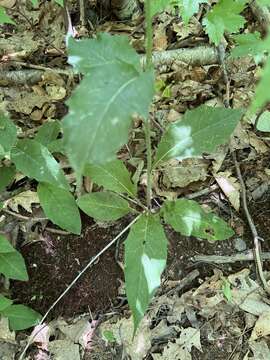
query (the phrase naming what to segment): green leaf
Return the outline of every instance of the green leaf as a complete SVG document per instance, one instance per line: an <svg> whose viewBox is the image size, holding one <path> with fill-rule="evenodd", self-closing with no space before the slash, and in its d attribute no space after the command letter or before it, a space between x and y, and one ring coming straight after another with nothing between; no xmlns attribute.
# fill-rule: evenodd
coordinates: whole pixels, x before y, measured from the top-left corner
<svg viewBox="0 0 270 360"><path fill-rule="evenodd" d="M16 171L14 166L9 166L11 167L2 166L4 167L0 167L0 192L4 190L11 182L13 179L15 175Z"/></svg>
<svg viewBox="0 0 270 360"><path fill-rule="evenodd" d="M0 149L2 146L3 151L7 153L15 143L17 138L17 131L16 127L13 123L8 117L1 113L0 114Z"/></svg>
<svg viewBox="0 0 270 360"><path fill-rule="evenodd" d="M76 71L87 75L91 69L97 68L114 64L124 63L129 64L134 66L138 72L141 70L139 57L135 50L129 45L129 40L127 36L112 36L107 33L101 33L97 35L97 39L83 39L79 41L72 38L69 39L68 46L68 62L74 67Z"/></svg>
<svg viewBox="0 0 270 360"><path fill-rule="evenodd" d="M106 190L110 190L119 193L125 193L132 197L136 197L136 186L132 183L130 179L130 175L124 164L119 160L117 159L111 162L107 163L103 165L90 165L90 164L85 167L84 175L91 177L92 181L99 185L99 186L103 186Z"/></svg>
<svg viewBox="0 0 270 360"><path fill-rule="evenodd" d="M40 183L38 186L37 191L40 203L47 217L55 224L66 230L76 234L80 234L81 230L81 221L79 211L75 200L71 193L65 189L59 188L53 185L45 183Z"/></svg>
<svg viewBox="0 0 270 360"><path fill-rule="evenodd" d="M138 71L139 61L135 53L133 62L138 65L132 65L130 59L128 64L120 58L129 51L130 45L124 45L119 36L109 42L107 36L95 40L88 40L89 48L95 44L92 50L96 51L95 58L100 57L99 61L96 65L92 64L91 72L87 73L68 101L69 112L63 121L64 139L65 148L72 166L76 170L77 179L80 177L87 163L96 164L105 163L114 159L116 152L128 141L128 134L133 114L137 113L146 118L148 114L148 110L154 91L153 71L149 70L146 72ZM73 63L75 57L78 68L85 70L84 65L85 61L94 62L85 54L78 53L77 57L73 54ZM107 62L103 60L104 50L112 56ZM82 45L82 51L87 43L86 41L77 43ZM119 46L114 46L118 40Z"/></svg>
<svg viewBox="0 0 270 360"><path fill-rule="evenodd" d="M135 332L156 290L160 284L160 277L166 265L167 249L167 240L163 228L160 223L159 215L145 214L132 226L125 244L125 276L126 292L129 305L132 311L134 322L134 332Z"/></svg>
<svg viewBox="0 0 270 360"><path fill-rule="evenodd" d="M214 108L203 105L193 110L186 112L182 120L171 124L163 136L157 150L154 166L155 168L161 161L165 161L174 158L180 160L186 158L197 157L201 155L205 152L210 153L214 151L218 145L222 144L229 140L231 134L235 128L242 115L242 111L222 108Z"/></svg>
<svg viewBox="0 0 270 360"><path fill-rule="evenodd" d="M60 133L61 129L59 121L51 121L43 124L39 129L35 138L36 141L47 147L50 143L56 140L59 133Z"/></svg>
<svg viewBox="0 0 270 360"><path fill-rule="evenodd" d="M270 4L270 0L256 0L256 3L261 6L269 6Z"/></svg>
<svg viewBox="0 0 270 360"><path fill-rule="evenodd" d="M110 343L112 343L116 341L116 339L114 335L113 331L108 330L104 330L102 333L102 335L103 339L104 339Z"/></svg>
<svg viewBox="0 0 270 360"><path fill-rule="evenodd" d="M261 78L255 90L255 92L253 100L250 107L250 112L254 113L259 109L263 108L270 100L269 86L270 76L270 57L268 56L267 60L263 69L262 70L261 74Z"/></svg>
<svg viewBox="0 0 270 360"><path fill-rule="evenodd" d="M54 0L56 3L63 7L64 7L64 3L63 0Z"/></svg>
<svg viewBox="0 0 270 360"><path fill-rule="evenodd" d="M185 199L179 199L175 201L166 201L162 208L162 215L166 223L172 226L175 231L177 231L186 236L193 236L209 240L222 240L227 239L234 234L233 230L227 225L227 223L213 213L206 213L203 209L197 202Z"/></svg>
<svg viewBox="0 0 270 360"><path fill-rule="evenodd" d="M223 282L222 287L223 294L229 303L232 299L232 294L230 282L225 278L223 278Z"/></svg>
<svg viewBox="0 0 270 360"><path fill-rule="evenodd" d="M261 40L261 38L260 33L256 31L256 32L252 33L248 33L236 35L233 36L233 38L236 42L237 46L231 51L231 56L235 58L250 55L256 57L260 54L262 54L265 50L265 42Z"/></svg>
<svg viewBox="0 0 270 360"><path fill-rule="evenodd" d="M198 12L199 11L199 7L201 3L207 3L207 0L174 0L173 3L173 4L178 5L180 9L180 13L182 17L185 24L187 24L192 16Z"/></svg>
<svg viewBox="0 0 270 360"><path fill-rule="evenodd" d="M28 276L24 260L22 256L19 252L15 250L15 251L7 253L0 253L0 273L1 273L8 278L17 280L26 281L28 280Z"/></svg>
<svg viewBox="0 0 270 360"><path fill-rule="evenodd" d="M247 1L245 0L220 0L209 12L203 20L203 24L206 28L206 33L208 34L209 38L215 45L219 44L223 36L225 31L231 33L235 33L244 26L245 20L240 14L243 10Z"/></svg>
<svg viewBox="0 0 270 360"><path fill-rule="evenodd" d="M0 24L14 24L14 25L16 24L6 13L5 9L1 6L0 7Z"/></svg>
<svg viewBox="0 0 270 360"><path fill-rule="evenodd" d="M97 192L93 193L84 195L77 200L78 205L82 211L83 211L88 215L100 221L113 221L118 219L131 212L133 210L129 206L128 202L117 195L113 193L107 192Z"/></svg>
<svg viewBox="0 0 270 360"><path fill-rule="evenodd" d="M16 331L26 329L30 327L34 326L38 324L41 318L41 315L32 309L23 305L11 305L11 306L3 310L1 313L9 319L9 323L10 329Z"/></svg>
<svg viewBox="0 0 270 360"><path fill-rule="evenodd" d="M6 237L0 234L0 253L5 253L16 252L16 250L11 244Z"/></svg>
<svg viewBox="0 0 270 360"><path fill-rule="evenodd" d="M257 123L257 129L260 131L266 132L270 132L270 112L268 111L264 111L260 116Z"/></svg>
<svg viewBox="0 0 270 360"><path fill-rule="evenodd" d="M60 167L58 163L51 154L46 147L34 140L24 139L18 141L16 145L11 152L11 159L15 164L17 169L27 176L35 179L42 182L47 182L51 184L65 189L69 189L69 186L64 174Z"/></svg>
<svg viewBox="0 0 270 360"><path fill-rule="evenodd" d="M32 5L35 7L37 7L37 6L39 2L39 0L31 0Z"/></svg>
<svg viewBox="0 0 270 360"><path fill-rule="evenodd" d="M7 308L8 307L12 304L12 300L9 299L0 294L0 312Z"/></svg>
<svg viewBox="0 0 270 360"><path fill-rule="evenodd" d="M151 1L151 15L152 17L158 13L164 11L167 6L170 6L172 1L170 0L153 0L155 1Z"/></svg>
<svg viewBox="0 0 270 360"><path fill-rule="evenodd" d="M47 146L48 150L52 153L60 153L65 154L65 149L63 141L63 139L61 138L53 141Z"/></svg>

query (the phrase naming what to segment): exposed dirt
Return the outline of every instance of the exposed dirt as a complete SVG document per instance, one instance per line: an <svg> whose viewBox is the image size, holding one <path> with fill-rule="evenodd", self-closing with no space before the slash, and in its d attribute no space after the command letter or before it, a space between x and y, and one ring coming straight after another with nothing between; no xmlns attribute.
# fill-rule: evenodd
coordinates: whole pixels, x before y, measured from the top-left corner
<svg viewBox="0 0 270 360"><path fill-rule="evenodd" d="M118 224L105 228L100 227L94 224L90 218L84 217L84 228L80 236L57 236L48 232L44 231L44 241L35 243L22 248L22 253L26 262L30 279L29 282L13 282L13 295L18 301L29 305L38 311L44 314L52 304L90 260L94 256L108 244L121 230L124 224ZM69 292L55 308L49 317L60 316L71 317L75 314L79 314L90 311L96 314L99 310L103 312L112 306L112 300L115 299L118 293L119 281L122 277L122 272L115 260L115 247L111 247L104 256L99 259L90 270L85 273Z"/></svg>

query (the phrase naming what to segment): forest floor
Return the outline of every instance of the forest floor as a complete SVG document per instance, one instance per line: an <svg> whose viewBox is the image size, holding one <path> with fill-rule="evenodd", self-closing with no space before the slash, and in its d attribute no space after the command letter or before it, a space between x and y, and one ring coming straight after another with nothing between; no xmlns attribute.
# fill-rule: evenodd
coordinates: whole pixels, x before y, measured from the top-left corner
<svg viewBox="0 0 270 360"><path fill-rule="evenodd" d="M252 258L253 238L242 204L241 189L235 162L227 146L221 146L215 154L198 159L171 162L154 173L154 197L157 205L167 199L185 196L194 199L227 221L236 233L230 240L212 243L200 239L183 237L167 226L166 231L169 241L168 266L162 278L162 283L133 341L131 315L125 297L121 264L123 260L123 238L106 252L81 278L49 314L49 321L27 353L27 359L88 360L126 359L169 360L243 360L270 360L270 301L257 276L255 262ZM41 125L48 121L59 120L69 111L65 103L78 81L77 77L73 78L68 64L65 43L66 26L62 8L53 2L46 1L35 7L20 1L10 1L12 7L7 11L16 24L0 25L0 101L8 110L22 137L33 137ZM10 235L25 259L30 279L26 282L12 282L10 289L13 299L44 314L87 263L128 224L128 218L108 225L96 223L82 213L83 229L80 236L65 233L51 223L34 221L42 216L36 193L36 183L18 173L14 182L0 195L8 204L2 212L0 232ZM156 145L166 125L180 118L185 111L201 105L220 106L228 102L232 108L246 108L251 100L258 77L258 69L251 56L239 59L231 59L226 63L229 83L224 80L223 64L217 61L185 62L176 59L156 65L156 81L157 89L151 113L152 125L152 144ZM252 219L261 238L263 254L269 259L270 245L270 151L269 133L258 132L251 122L242 121L232 136L231 147L237 154L237 160L247 191L247 202ZM176 13L164 12L154 18L154 50L160 52L183 48L197 49L200 45L211 46L200 24L203 9L185 27ZM127 35L138 53L144 54L144 19L142 13L122 21L111 13L102 12L92 0L93 11L87 13L87 36L93 37L99 31ZM142 194L144 193L144 176L143 167L146 149L141 123L135 121L127 146L122 149L119 155L138 179ZM16 359L26 343L30 332L24 331L15 335L8 330L6 322L0 320L0 360ZM86 35L80 24L80 12L76 1L70 1L69 7L72 23L78 33ZM243 13L247 21L245 31L261 30L261 24L249 8ZM62 163L70 182L75 181L75 177L61 154L58 159ZM269 260L263 262L265 275L270 270ZM228 39L227 50L228 55L232 45ZM50 351L52 358L43 349ZM85 183L86 191L90 185Z"/></svg>

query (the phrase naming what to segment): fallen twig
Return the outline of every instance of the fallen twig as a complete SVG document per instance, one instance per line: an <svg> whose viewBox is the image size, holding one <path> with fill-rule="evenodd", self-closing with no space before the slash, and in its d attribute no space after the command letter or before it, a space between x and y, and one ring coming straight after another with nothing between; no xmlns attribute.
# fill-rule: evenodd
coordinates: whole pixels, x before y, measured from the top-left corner
<svg viewBox="0 0 270 360"><path fill-rule="evenodd" d="M184 197L188 199L192 199L200 197L208 194L218 189L220 187L216 184L214 184L208 187L193 193L185 195Z"/></svg>
<svg viewBox="0 0 270 360"><path fill-rule="evenodd" d="M241 188L241 193L243 209L253 236L254 246L254 258L259 277L262 283L265 290L269 295L270 293L270 289L269 285L268 285L263 273L263 268L261 258L261 247L260 242L262 239L258 234L257 230L249 211L247 203L246 188L245 184L243 180L239 164L237 160L235 152L232 152L232 154Z"/></svg>
<svg viewBox="0 0 270 360"><path fill-rule="evenodd" d="M178 292L188 285L200 275L199 271L196 269L194 270L188 274L187 275L184 279L179 280L176 285L171 289L169 291L165 292L167 296L173 293Z"/></svg>
<svg viewBox="0 0 270 360"><path fill-rule="evenodd" d="M191 260L194 262L212 263L219 264L232 263L240 261L251 261L255 259L253 250L249 250L246 252L240 253L227 256L209 255L197 255L193 256ZM270 258L270 252L265 252L260 254L262 260L269 260Z"/></svg>
<svg viewBox="0 0 270 360"><path fill-rule="evenodd" d="M164 65L170 66L176 61L181 61L188 64L193 65L208 65L215 64L219 62L218 58L218 54L217 50L213 47L207 46L200 46L193 48L183 48L174 50L160 51L153 52L152 58L153 64L156 67ZM144 65L146 61L146 57L142 55L141 59L141 63Z"/></svg>
<svg viewBox="0 0 270 360"><path fill-rule="evenodd" d="M163 65L170 66L176 61L181 61L191 65L208 65L218 63L218 52L214 47L200 46L195 48L187 48L157 52L153 52L153 63L156 68ZM32 65L22 62L14 62L18 65L27 67L32 69L26 70L2 71L0 74L0 86L17 85L23 85L27 84L32 85L41 81L44 71L50 71L70 76L74 74L71 68L65 69L51 69L41 65ZM144 54L141 58L142 66L145 62Z"/></svg>

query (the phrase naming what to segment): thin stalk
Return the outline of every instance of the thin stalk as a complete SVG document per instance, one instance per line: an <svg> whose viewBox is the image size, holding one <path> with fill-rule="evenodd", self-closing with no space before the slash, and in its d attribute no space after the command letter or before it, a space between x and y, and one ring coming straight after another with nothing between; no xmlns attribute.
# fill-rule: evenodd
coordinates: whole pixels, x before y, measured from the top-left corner
<svg viewBox="0 0 270 360"><path fill-rule="evenodd" d="M151 129L150 118L148 117L145 122L145 136L146 140L147 158L147 206L150 211L151 209L151 203L152 181L151 177L152 165L152 160L151 137ZM145 0L145 7L146 29L146 39L145 43L146 49L146 68L149 69L152 67L152 60L153 38L152 18L151 15L151 0Z"/></svg>
<svg viewBox="0 0 270 360"><path fill-rule="evenodd" d="M152 158L151 139L151 133L150 120L148 117L145 122L145 136L146 140L147 160L147 207L150 211L151 209L152 181Z"/></svg>
<svg viewBox="0 0 270 360"><path fill-rule="evenodd" d="M145 9L146 29L146 41L145 45L146 49L146 64L147 68L150 68L152 65L152 59L153 39L153 30L152 26L151 7L151 0L146 0L145 3Z"/></svg>

